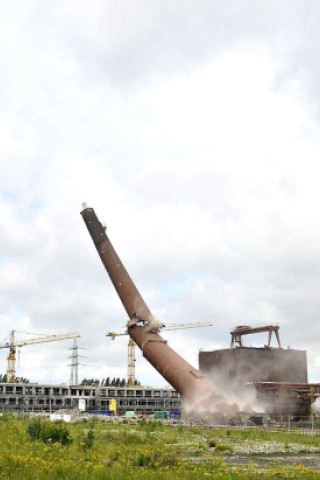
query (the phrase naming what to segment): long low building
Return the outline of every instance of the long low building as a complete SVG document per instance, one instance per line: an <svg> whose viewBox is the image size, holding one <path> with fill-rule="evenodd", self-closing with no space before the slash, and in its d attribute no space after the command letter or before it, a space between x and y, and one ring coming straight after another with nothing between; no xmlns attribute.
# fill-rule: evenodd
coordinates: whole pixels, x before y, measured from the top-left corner
<svg viewBox="0 0 320 480"><path fill-rule="evenodd" d="M87 411L97 411L106 412L110 410L111 405L116 405L117 415L123 415L128 411L140 412L143 414L151 414L156 411L163 410L168 411L176 409L181 409L181 398L177 391L170 388L159 389L155 388L138 386L134 388L125 387L103 386L101 387L84 385L75 386L61 385L8 383L2 383L0 386L0 411L41 412L54 412L61 409L66 409L79 408L80 404Z"/></svg>

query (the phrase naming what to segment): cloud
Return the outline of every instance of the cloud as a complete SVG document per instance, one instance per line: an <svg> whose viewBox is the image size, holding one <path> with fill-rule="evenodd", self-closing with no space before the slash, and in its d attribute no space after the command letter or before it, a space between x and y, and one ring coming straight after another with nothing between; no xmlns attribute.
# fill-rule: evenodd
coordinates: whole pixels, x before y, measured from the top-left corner
<svg viewBox="0 0 320 480"><path fill-rule="evenodd" d="M315 87L319 76L317 2L234 1L164 2L93 2L20 2L1 6L0 170L0 250L0 313L6 337L11 329L49 334L79 331L87 359L79 377L126 376L127 341L120 338L111 343L104 333L121 328L126 322L126 314L108 279L79 214L82 201L94 207L100 219L107 224L110 238L153 313L165 323L212 320L213 328L167 333L172 347L197 367L197 348L226 348L229 344L229 329L238 324L280 322L283 345L308 350L311 379L317 379L318 356L316 345L318 324L319 190L318 185L319 131L318 102ZM22 375L36 381L69 381L68 344L39 346L25 348ZM137 353L137 376L143 383L159 385L164 381ZM1 352L4 371L6 352Z"/></svg>

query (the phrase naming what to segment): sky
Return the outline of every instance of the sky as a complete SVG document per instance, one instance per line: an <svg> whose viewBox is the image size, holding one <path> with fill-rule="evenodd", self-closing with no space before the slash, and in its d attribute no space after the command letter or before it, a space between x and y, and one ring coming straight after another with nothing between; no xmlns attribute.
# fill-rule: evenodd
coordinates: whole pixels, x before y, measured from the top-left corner
<svg viewBox="0 0 320 480"><path fill-rule="evenodd" d="M110 239L151 311L164 323L213 322L211 327L162 332L172 348L197 368L199 349L222 349L230 346L230 330L238 325L279 324L282 346L307 350L309 381L320 382L319 323L320 241L320 165L320 30L320 6L318 1L236 0L76 0L0 2L0 299L1 343L15 329L16 339L79 332L79 378L127 377L127 336L111 340L104 335L109 331L121 331L128 319L97 254L80 214L83 202L94 208L100 220L106 224ZM69 383L72 340L23 346L17 364L17 375L39 383ZM136 377L143 385L166 386L166 382L136 350ZM246 346L265 346L267 333L243 338ZM5 374L8 349L0 349L1 372Z"/></svg>

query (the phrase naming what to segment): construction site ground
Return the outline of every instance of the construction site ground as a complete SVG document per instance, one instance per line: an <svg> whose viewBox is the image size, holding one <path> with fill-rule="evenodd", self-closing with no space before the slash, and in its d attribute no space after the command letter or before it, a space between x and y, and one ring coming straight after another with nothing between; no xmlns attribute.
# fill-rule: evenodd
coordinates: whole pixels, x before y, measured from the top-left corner
<svg viewBox="0 0 320 480"><path fill-rule="evenodd" d="M62 415L66 414L70 417L68 421L75 423L106 424L115 426L113 430L108 430L114 439L120 434L116 427L122 425L133 444L139 437L139 441L143 439L140 429L142 422L151 431L150 438L159 440L167 435L168 428L179 432L181 441L180 450L182 458L187 457L195 463L202 463L210 460L220 458L227 467L245 469L254 467L263 471L286 467L290 469L292 475L295 468L301 473L301 468L305 467L319 472L320 479L320 430L312 425L303 425L303 427L286 423L278 424L274 422L268 426L258 427L253 424L249 425L213 425L198 418L167 419L155 420L153 416L147 417L142 420L136 417L98 415L73 409L74 410L62 410L55 413ZM34 414L48 419L49 415ZM185 437L186 435L190 440L186 442Z"/></svg>
<svg viewBox="0 0 320 480"><path fill-rule="evenodd" d="M278 425L270 427L233 425L227 426L210 425L197 419L164 419L123 417L117 416L95 415L77 410L63 410L59 415L68 415L65 420L51 420L49 415L26 416L7 414L0 415L0 447L2 454L0 465L0 477L12 480L41 480L67 478L71 480L107 480L111 479L150 480L168 479L191 480L206 478L225 480L255 480L260 477L266 479L301 479L315 480L320 478L320 432L317 428L293 430L293 426ZM48 431L58 431L70 440L66 446L56 444L51 437L44 440L34 436L40 429L40 425ZM31 430L33 438L28 435Z"/></svg>

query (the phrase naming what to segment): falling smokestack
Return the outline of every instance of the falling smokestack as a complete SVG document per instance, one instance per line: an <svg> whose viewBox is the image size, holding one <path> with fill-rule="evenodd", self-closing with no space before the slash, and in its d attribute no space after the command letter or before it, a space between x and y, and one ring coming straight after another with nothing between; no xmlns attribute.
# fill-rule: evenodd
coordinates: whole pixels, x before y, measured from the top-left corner
<svg viewBox="0 0 320 480"><path fill-rule="evenodd" d="M198 370L194 368L179 355L167 345L166 341L158 333L161 327L152 314L129 275L113 247L106 233L106 229L99 221L93 209L83 204L84 208L81 213L97 250L118 295L129 317L128 326L128 333L142 351L143 355L163 377L182 397L196 405L205 403L207 408L212 408L215 403L224 401L222 391L208 378Z"/></svg>

